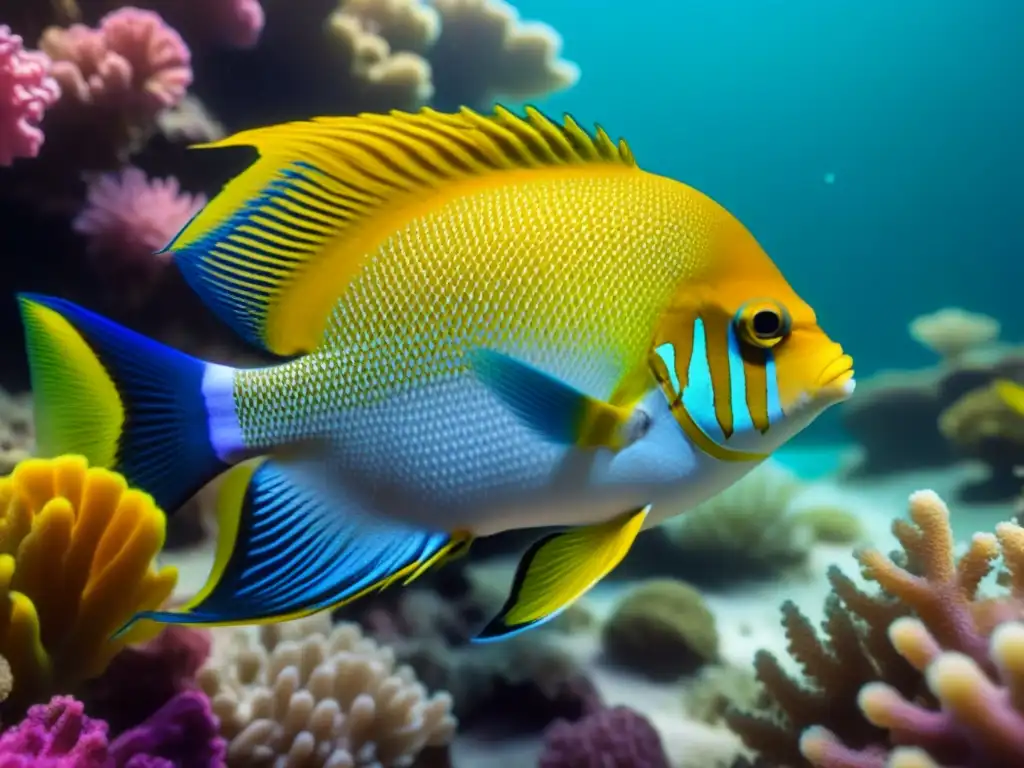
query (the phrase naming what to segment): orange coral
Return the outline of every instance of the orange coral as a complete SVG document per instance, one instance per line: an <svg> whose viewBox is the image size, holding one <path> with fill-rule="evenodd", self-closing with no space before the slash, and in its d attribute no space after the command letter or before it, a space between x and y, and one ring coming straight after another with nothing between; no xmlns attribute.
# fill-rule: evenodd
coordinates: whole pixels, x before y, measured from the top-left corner
<svg viewBox="0 0 1024 768"><path fill-rule="evenodd" d="M890 700L898 699L937 714L947 695L937 688L928 664L942 655L959 654L998 685L997 659L989 648L996 630L1024 617L1024 528L1010 523L1000 524L995 535L977 534L962 557L956 559L948 509L938 496L925 490L910 498L910 521L897 520L892 528L905 553L905 564L870 549L857 554L864 576L882 587L880 595L865 594L835 568L829 575L835 594L827 607L824 640L791 602L783 610L791 655L802 667L809 685L793 680L769 653L759 653L755 662L758 677L775 705L771 714L729 713L728 722L750 748L781 765L863 768L886 765L886 757L897 742L940 751L934 759L971 753L964 730L951 727L928 744L920 733L888 729L891 725L873 704L872 686L884 681ZM1002 580L1009 592L998 598L979 598L979 586L1001 554L1006 570ZM930 639L917 644L901 642L912 616ZM973 737L983 740L985 734L973 733Z"/></svg>
<svg viewBox="0 0 1024 768"><path fill-rule="evenodd" d="M66 691L101 672L117 652L130 643L149 639L158 633L161 627L145 621L115 640L111 637L136 611L157 608L169 597L178 579L175 568L155 569L153 562L165 539L165 518L148 494L127 487L123 477L102 468L89 468L83 457L64 456L53 459L28 459L19 464L10 477L0 478L0 652L11 664L16 682L8 703L17 710L57 690Z"/></svg>

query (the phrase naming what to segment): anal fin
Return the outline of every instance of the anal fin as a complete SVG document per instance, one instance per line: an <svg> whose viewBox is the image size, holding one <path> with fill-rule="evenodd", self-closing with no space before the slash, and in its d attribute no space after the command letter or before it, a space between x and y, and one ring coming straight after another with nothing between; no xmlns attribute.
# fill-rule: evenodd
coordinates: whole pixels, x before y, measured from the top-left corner
<svg viewBox="0 0 1024 768"><path fill-rule="evenodd" d="M468 534L423 530L400 523L380 520L358 511L349 500L330 498L323 489L301 481L304 473L274 459L256 459L241 464L226 473L219 491L217 511L220 527L214 565L205 585L181 610L141 612L122 631L139 619L186 625L224 625L269 623L301 617L346 603L398 581L410 582L427 570L463 552L473 538Z"/></svg>
<svg viewBox="0 0 1024 768"><path fill-rule="evenodd" d="M511 636L550 621L569 607L616 567L628 552L641 529L650 509L646 506L597 525L573 528L545 536L533 544L520 560L508 599L496 617L474 638L474 642L491 642Z"/></svg>

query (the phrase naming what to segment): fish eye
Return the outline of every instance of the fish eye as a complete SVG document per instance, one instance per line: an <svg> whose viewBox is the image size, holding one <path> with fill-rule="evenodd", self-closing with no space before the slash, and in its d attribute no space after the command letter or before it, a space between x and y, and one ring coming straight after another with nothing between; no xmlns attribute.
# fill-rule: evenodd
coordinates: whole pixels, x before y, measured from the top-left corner
<svg viewBox="0 0 1024 768"><path fill-rule="evenodd" d="M736 313L735 324L742 338L751 345L766 349L773 347L789 335L791 328L791 319L785 308L775 302L765 301L747 303Z"/></svg>

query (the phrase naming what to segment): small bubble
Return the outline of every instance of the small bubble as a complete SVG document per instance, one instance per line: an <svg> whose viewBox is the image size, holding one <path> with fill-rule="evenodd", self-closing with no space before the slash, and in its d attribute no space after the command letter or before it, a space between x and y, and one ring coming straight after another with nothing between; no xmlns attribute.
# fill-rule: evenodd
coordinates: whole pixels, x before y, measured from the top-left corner
<svg viewBox="0 0 1024 768"><path fill-rule="evenodd" d="M835 173L829 172L824 175L823 179L825 184L830 185L834 184L836 179Z"/></svg>

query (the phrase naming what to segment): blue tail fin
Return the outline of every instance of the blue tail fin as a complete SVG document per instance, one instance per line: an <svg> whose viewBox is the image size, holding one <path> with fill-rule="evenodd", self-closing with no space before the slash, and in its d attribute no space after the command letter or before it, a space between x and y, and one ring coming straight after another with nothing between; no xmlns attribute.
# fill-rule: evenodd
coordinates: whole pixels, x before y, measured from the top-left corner
<svg viewBox="0 0 1024 768"><path fill-rule="evenodd" d="M65 300L32 294L18 294L25 332L34 401L38 454L45 457L71 453L84 455L92 465L108 467L124 475L129 484L150 493L161 508L171 513L228 466L213 445L204 383L226 377L210 375L231 370L208 364L156 342Z"/></svg>

